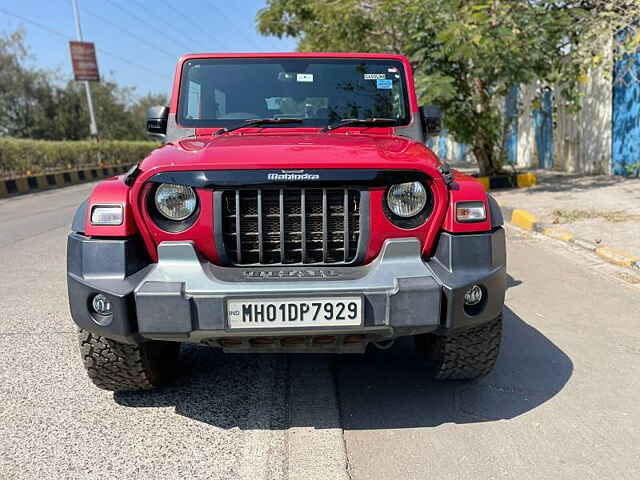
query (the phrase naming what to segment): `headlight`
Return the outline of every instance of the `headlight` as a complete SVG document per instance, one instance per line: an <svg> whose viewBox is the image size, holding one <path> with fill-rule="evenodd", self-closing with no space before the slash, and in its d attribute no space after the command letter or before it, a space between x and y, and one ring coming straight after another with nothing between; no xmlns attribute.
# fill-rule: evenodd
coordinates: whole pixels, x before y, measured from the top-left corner
<svg viewBox="0 0 640 480"><path fill-rule="evenodd" d="M419 182L410 182L394 185L388 190L387 197L387 204L391 212L399 217L408 218L418 215L424 208L427 202L427 193L423 184Z"/></svg>
<svg viewBox="0 0 640 480"><path fill-rule="evenodd" d="M196 209L197 205L197 198L193 189L188 186L172 184L161 184L156 191L155 196L155 204L158 211L166 218L173 221L181 221L190 217Z"/></svg>

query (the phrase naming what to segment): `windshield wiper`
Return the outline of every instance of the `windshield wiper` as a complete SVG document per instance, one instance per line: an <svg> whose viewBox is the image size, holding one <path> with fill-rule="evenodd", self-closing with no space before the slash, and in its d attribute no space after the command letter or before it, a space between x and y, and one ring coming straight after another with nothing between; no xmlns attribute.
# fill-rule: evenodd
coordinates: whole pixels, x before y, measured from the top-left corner
<svg viewBox="0 0 640 480"><path fill-rule="evenodd" d="M265 118L251 119L247 120L243 123L229 128L223 128L215 132L214 135L219 135L231 132L240 129L248 127L272 124L302 123L303 120L299 118L292 118L283 117L279 118Z"/></svg>
<svg viewBox="0 0 640 480"><path fill-rule="evenodd" d="M368 126L392 126L397 125L397 120L390 118L369 118L365 119L351 118L342 119L337 122L328 125L321 130L321 132L325 133L332 130L343 127L348 126L355 126L359 125Z"/></svg>

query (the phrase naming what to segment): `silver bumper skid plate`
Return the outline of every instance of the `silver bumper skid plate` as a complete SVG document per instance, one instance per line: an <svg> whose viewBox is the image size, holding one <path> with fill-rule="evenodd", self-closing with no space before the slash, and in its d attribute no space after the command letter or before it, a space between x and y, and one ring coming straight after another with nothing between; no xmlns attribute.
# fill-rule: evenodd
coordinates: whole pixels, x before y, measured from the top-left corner
<svg viewBox="0 0 640 480"><path fill-rule="evenodd" d="M291 297L300 296L357 294L363 296L364 322L362 326L350 327L342 332L355 331L362 332L401 327L434 329L439 325L442 290L431 271L421 258L420 243L416 238L386 239L379 257L368 265L359 267L319 267L308 265L285 267L219 267L199 258L192 242L162 242L158 248L158 262L134 291L139 330L144 336L182 334L193 339L232 335L226 324L226 302L228 298ZM268 330L269 335L278 335L278 331ZM290 330L281 329L281 333L290 334Z"/></svg>

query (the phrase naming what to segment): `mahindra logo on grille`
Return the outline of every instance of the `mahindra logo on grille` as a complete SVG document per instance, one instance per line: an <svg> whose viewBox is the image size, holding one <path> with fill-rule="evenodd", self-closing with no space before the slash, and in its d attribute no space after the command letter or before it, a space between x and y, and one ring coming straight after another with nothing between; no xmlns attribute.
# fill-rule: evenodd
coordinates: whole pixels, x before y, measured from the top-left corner
<svg viewBox="0 0 640 480"><path fill-rule="evenodd" d="M267 174L267 179L271 181L306 181L317 180L320 178L320 174L305 173L304 170L281 170L280 173L271 173Z"/></svg>

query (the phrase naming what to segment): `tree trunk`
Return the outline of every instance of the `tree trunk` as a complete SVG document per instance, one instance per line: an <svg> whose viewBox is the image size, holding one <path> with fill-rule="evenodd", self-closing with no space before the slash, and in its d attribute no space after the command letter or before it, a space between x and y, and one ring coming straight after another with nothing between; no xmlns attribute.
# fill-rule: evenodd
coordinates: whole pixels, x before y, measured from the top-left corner
<svg viewBox="0 0 640 480"><path fill-rule="evenodd" d="M483 139L477 139L472 148L473 152L478 164L480 176L490 176L501 172L501 167L496 157L496 153L493 145L489 142Z"/></svg>
<svg viewBox="0 0 640 480"><path fill-rule="evenodd" d="M495 141L491 131L484 131L481 126L477 131L472 145L472 149L477 161L481 176L489 176L500 172L501 166L499 159L496 154L495 147ZM479 79L475 79L474 84L478 100L476 111L479 116L481 125L485 116L489 116L492 108L491 99L483 80Z"/></svg>

